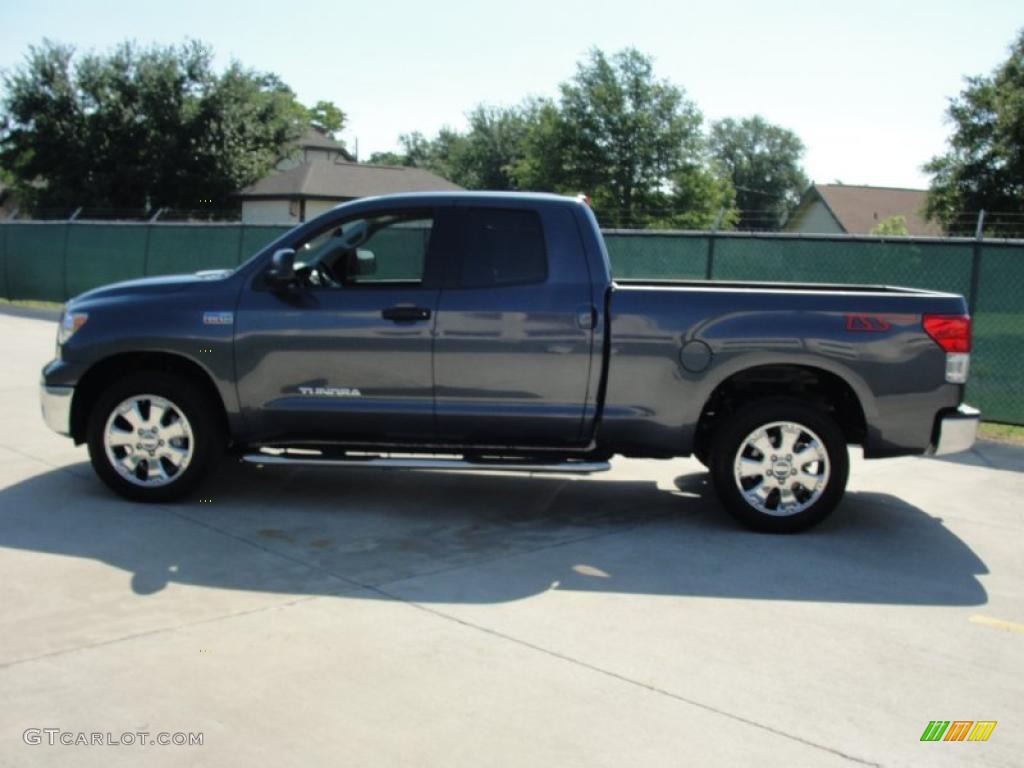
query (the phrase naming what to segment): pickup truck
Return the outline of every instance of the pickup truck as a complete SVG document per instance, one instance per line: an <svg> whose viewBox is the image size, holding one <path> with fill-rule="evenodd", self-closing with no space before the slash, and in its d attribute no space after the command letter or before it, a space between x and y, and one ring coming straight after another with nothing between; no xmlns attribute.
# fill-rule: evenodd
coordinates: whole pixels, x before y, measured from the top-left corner
<svg viewBox="0 0 1024 768"><path fill-rule="evenodd" d="M132 280L88 291L66 303L58 331L57 354L41 373L43 418L53 430L87 446L95 471L111 489L134 500L167 501L192 492L221 455L229 452L251 463L587 473L607 469L612 455L668 459L693 455L708 468L721 503L740 521L757 530L790 533L820 522L838 503L848 483L848 444L861 445L866 458L966 451L974 442L979 412L962 404L969 363L970 325L965 300L956 295L893 287L614 279L598 223L584 200L547 194L449 193L388 196L346 203L286 233L234 270Z"/></svg>

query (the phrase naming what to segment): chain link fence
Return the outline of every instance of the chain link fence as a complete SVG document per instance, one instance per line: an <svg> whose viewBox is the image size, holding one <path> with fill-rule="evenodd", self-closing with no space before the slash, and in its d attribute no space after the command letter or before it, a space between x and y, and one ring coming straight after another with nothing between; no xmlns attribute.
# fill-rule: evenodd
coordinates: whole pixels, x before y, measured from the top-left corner
<svg viewBox="0 0 1024 768"><path fill-rule="evenodd" d="M974 319L974 347L968 398L983 409L986 419L1024 425L1024 242L974 238L897 238L760 233L605 230L605 235L615 276L657 279L694 279L886 284L953 292L968 297ZM236 266L289 227L230 223L54 222L18 221L0 223L0 298L62 301L98 285L138 277Z"/></svg>

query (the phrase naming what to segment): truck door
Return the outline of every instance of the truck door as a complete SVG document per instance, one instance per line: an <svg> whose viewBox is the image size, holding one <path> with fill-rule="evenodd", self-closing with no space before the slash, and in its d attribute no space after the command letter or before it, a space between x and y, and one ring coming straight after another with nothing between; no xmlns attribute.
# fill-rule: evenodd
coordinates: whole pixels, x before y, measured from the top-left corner
<svg viewBox="0 0 1024 768"><path fill-rule="evenodd" d="M458 209L460 241L455 259L451 259L440 298L435 332L434 374L437 421L440 440L452 444L537 447L574 447L589 441L589 424L584 423L594 333L588 269L574 218L568 210L559 206L519 205L501 200L495 206L468 204Z"/></svg>
<svg viewBox="0 0 1024 768"><path fill-rule="evenodd" d="M434 276L432 245L440 242L436 230L445 215L429 209L379 212L333 223L294 246L301 284L292 290L269 290L258 275L252 286L243 290L235 320L238 390L246 425L258 439L323 440L353 442L428 442L436 439L433 406L432 341L441 275Z"/></svg>

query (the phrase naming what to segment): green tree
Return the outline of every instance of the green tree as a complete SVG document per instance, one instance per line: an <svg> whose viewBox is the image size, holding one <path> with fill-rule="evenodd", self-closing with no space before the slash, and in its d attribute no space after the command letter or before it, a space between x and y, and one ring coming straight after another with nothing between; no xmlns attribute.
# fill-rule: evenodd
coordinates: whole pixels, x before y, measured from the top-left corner
<svg viewBox="0 0 1024 768"><path fill-rule="evenodd" d="M926 215L943 223L946 228L955 228L964 213L974 214L981 209L986 209L988 226L997 226L1005 221L1020 220L1020 214L1024 213L1024 29L1010 47L1010 56L990 75L969 77L959 96L949 100L948 116L954 127L948 152L933 159L923 167L932 177L926 208Z"/></svg>
<svg viewBox="0 0 1024 768"><path fill-rule="evenodd" d="M296 102L293 92L274 75L246 69L235 61L219 76L212 70L210 47L193 40L179 46L143 48L127 42L105 55L88 54L77 59L71 47L47 41L31 49L22 65L4 77L4 94L0 104L0 164L11 173L20 201L34 209L81 206L119 209L226 207L235 191L265 175L307 125L308 112Z"/></svg>
<svg viewBox="0 0 1024 768"><path fill-rule="evenodd" d="M727 118L713 124L709 139L711 153L731 181L736 193L736 205L739 210L738 228L746 230L778 229L796 208L808 182L800 164L805 147L794 132L769 123L759 116L739 119Z"/></svg>
<svg viewBox="0 0 1024 768"><path fill-rule="evenodd" d="M651 58L631 47L609 57L595 48L578 66L574 78L561 86L560 103L563 185L572 185L591 195L596 210L615 226L629 227L642 226L664 205L666 184L698 156L701 148L701 114L682 88L655 77Z"/></svg>
<svg viewBox="0 0 1024 768"><path fill-rule="evenodd" d="M520 148L517 157L511 164L508 172L514 188L522 190L553 192L584 192L582 187L573 188L573 181L569 178L564 162L566 154L567 130L558 106L552 100L536 98L526 101L519 110L523 123Z"/></svg>
<svg viewBox="0 0 1024 768"><path fill-rule="evenodd" d="M671 179L671 192L666 202L670 211L651 225L687 229L709 229L716 226L720 229L732 229L738 221L738 211L735 204L736 194L731 182L709 161L691 163L673 175Z"/></svg>
<svg viewBox="0 0 1024 768"><path fill-rule="evenodd" d="M909 236L909 232L905 216L901 215L894 215L881 220L875 227L870 230L870 235L883 236Z"/></svg>
<svg viewBox="0 0 1024 768"><path fill-rule="evenodd" d="M309 123L334 139L343 128L347 118L344 112L331 101L319 100L313 107L307 108Z"/></svg>
<svg viewBox="0 0 1024 768"><path fill-rule="evenodd" d="M454 156L452 181L468 188L501 191L516 189L518 184L512 172L523 153L527 123L522 110L515 108L497 108L480 105L468 115L469 129Z"/></svg>

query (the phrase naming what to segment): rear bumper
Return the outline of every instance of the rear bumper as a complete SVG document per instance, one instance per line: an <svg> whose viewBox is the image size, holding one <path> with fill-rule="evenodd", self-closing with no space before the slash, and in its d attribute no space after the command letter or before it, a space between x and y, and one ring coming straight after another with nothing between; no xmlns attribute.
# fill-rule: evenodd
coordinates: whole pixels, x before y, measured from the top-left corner
<svg viewBox="0 0 1024 768"><path fill-rule="evenodd" d="M40 382L40 400L43 418L48 427L59 434L66 436L71 436L70 420L72 399L74 392L74 387L56 386L47 386L44 382Z"/></svg>
<svg viewBox="0 0 1024 768"><path fill-rule="evenodd" d="M941 414L936 418L935 439L928 453L932 455L945 455L970 450L976 439L977 430L981 415L979 410L966 405L961 405L954 411L948 411Z"/></svg>

